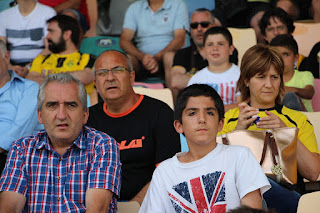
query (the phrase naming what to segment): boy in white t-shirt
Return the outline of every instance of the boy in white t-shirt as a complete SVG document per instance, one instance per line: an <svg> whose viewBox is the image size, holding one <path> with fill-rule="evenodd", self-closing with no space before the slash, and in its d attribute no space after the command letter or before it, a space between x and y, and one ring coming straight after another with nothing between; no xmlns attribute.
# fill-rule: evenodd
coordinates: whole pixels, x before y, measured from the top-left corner
<svg viewBox="0 0 320 213"><path fill-rule="evenodd" d="M249 149L239 146L229 146L216 143L216 133L222 129L224 121L224 108L222 100L214 89L207 85L194 84L181 91L177 98L177 102L175 108L175 119L174 124L176 131L185 135L189 148L188 152L177 153L175 156L161 163L156 169L153 175L152 180L145 198L140 209L141 213L205 212L216 212L223 213L230 209L236 208L242 205L260 209L262 208L262 194L270 188L269 183L259 164Z"/></svg>
<svg viewBox="0 0 320 213"><path fill-rule="evenodd" d="M188 86L194 84L206 84L214 88L218 93L222 99L225 106L225 111L237 107L237 105L240 101L240 93L236 93L236 87L240 74L240 70L238 66L234 64L229 62L229 56L233 54L234 48L232 41L232 35L226 27L212 27L206 31L204 35L203 44L205 56L208 62L208 66L204 68L191 77Z"/></svg>

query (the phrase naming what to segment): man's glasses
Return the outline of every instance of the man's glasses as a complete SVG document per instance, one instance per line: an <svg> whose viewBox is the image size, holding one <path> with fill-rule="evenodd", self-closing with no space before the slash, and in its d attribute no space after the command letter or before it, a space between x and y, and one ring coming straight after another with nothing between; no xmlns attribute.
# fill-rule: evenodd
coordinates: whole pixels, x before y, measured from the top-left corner
<svg viewBox="0 0 320 213"><path fill-rule="evenodd" d="M95 71L95 76L98 77L103 77L108 76L110 71L116 76L121 74L122 73L126 72L124 71L129 71L129 72L131 71L124 67L115 67L111 69L103 69Z"/></svg>
<svg viewBox="0 0 320 213"><path fill-rule="evenodd" d="M198 26L200 24L202 28L207 28L210 24L211 22L206 21L204 22L199 22L201 23L197 22L194 22L190 24L190 26L192 29L196 29Z"/></svg>

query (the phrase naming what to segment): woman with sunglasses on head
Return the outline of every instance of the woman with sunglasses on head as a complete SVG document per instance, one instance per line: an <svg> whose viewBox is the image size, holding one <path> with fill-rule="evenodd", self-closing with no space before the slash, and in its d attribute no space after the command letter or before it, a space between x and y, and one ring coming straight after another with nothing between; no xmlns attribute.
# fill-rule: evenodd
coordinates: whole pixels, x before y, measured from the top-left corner
<svg viewBox="0 0 320 213"><path fill-rule="evenodd" d="M273 208L279 213L285 212L288 213L293 212L295 213L300 195L297 191L304 193L303 178L313 181L317 180L320 170L320 163L319 152L312 125L303 114L297 111L287 108L281 104L281 96L284 90L283 76L284 66L281 56L274 48L263 45L255 45L244 54L240 68L241 72L239 80L237 84L237 90L241 92L241 102L238 107L229 111L225 114L225 121L223 129L220 134L231 132L233 130L243 130L247 129L252 130L272 129L284 127L295 127L299 128L297 147L298 184L293 186L295 190L290 190L269 179L272 187L269 191L264 194L264 198L267 202L268 208Z"/></svg>

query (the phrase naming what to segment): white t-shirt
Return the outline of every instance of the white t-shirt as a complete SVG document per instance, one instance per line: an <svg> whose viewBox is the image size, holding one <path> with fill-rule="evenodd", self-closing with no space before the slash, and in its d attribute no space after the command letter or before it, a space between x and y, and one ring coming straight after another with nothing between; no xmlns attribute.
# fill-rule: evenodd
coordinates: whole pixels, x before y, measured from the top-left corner
<svg viewBox="0 0 320 213"><path fill-rule="evenodd" d="M177 156L182 156L187 152L178 153L173 157L161 163L154 172L148 191L140 209L139 213L148 213L199 212L217 212L221 213L239 207L241 199L247 194L260 188L261 195L269 189L270 185L261 167L248 148L236 146L217 144L216 148L204 157L199 160L189 163L180 163Z"/></svg>
<svg viewBox="0 0 320 213"><path fill-rule="evenodd" d="M240 75L240 71L239 67L234 64L232 64L232 65L229 69L222 73L215 73L208 70L208 66L204 68L198 72L193 76L191 78L189 81L188 86L194 84L206 84L210 86L216 90L222 99L224 104L226 105L236 103L236 97L240 95L240 93L236 93L236 89L237 83L238 80Z"/></svg>
<svg viewBox="0 0 320 213"><path fill-rule="evenodd" d="M43 5L37 2L36 5L32 12L26 16L22 16L17 5L13 7L3 11L0 14L0 36L7 38L7 42L9 45L10 57L11 61L16 64L25 63L31 62L44 48L44 39L47 34L47 25L46 21L56 15L56 13L54 9L50 7Z"/></svg>

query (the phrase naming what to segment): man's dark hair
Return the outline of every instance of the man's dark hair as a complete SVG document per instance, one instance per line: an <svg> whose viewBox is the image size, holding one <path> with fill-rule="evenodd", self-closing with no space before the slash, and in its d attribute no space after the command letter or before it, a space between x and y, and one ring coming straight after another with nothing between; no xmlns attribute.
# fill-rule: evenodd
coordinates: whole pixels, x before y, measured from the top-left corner
<svg viewBox="0 0 320 213"><path fill-rule="evenodd" d="M175 106L174 116L174 120L178 120L181 124L182 122L182 115L183 111L186 107L188 101L190 97L196 97L201 96L210 97L213 101L216 108L218 112L219 117L219 121L223 119L224 117L224 105L221 98L217 92L211 87L207 85L203 84L194 84L189 86L184 89L178 94L177 99Z"/></svg>
<svg viewBox="0 0 320 213"><path fill-rule="evenodd" d="M289 34L293 33L295 27L293 24L293 20L283 9L279 8L272 8L274 9L267 10L260 20L259 22L259 26L262 34L265 35L266 35L266 29L270 23L270 19L273 18L277 18L286 25Z"/></svg>
<svg viewBox="0 0 320 213"><path fill-rule="evenodd" d="M210 15L210 19L213 25L215 22L215 16L214 15L209 9L205 8L199 8L197 9L196 10L192 12L192 14L199 13L203 13L208 12Z"/></svg>
<svg viewBox="0 0 320 213"><path fill-rule="evenodd" d="M71 39L75 46L79 46L78 45L80 41L80 26L77 20L69 16L65 15L57 15L48 20L47 21L48 24L52 22L57 22L59 27L63 33L68 30L69 30L72 32L71 37Z"/></svg>
<svg viewBox="0 0 320 213"><path fill-rule="evenodd" d="M233 43L232 38L232 36L229 30L225 27L216 26L216 27L209 28L205 33L204 36L203 43L203 47L205 43L207 38L209 35L222 34L224 38L228 41L230 47Z"/></svg>
<svg viewBox="0 0 320 213"><path fill-rule="evenodd" d="M270 46L275 46L284 47L290 50L296 55L298 54L298 45L296 41L293 37L292 35L288 34L282 34L284 35L279 35L272 39L270 43Z"/></svg>

